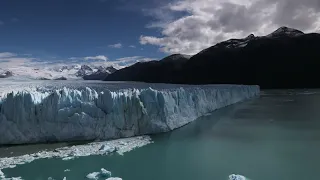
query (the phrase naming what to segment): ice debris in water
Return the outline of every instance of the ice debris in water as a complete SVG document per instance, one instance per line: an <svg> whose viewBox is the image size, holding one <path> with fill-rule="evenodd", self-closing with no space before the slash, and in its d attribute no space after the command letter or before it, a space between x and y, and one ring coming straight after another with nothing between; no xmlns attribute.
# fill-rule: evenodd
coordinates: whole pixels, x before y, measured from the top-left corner
<svg viewBox="0 0 320 180"><path fill-rule="evenodd" d="M22 177L14 177L10 178L6 178L0 180L23 180Z"/></svg>
<svg viewBox="0 0 320 180"><path fill-rule="evenodd" d="M91 179L97 180L100 173L101 172L91 172L93 173L89 173L86 177L86 178Z"/></svg>
<svg viewBox="0 0 320 180"><path fill-rule="evenodd" d="M103 151L99 150L103 144L107 144L111 149L115 149L118 154L123 155L123 153L128 152L136 148L144 146L148 144L152 143L150 136L141 136L139 137L134 137L121 139L102 142L95 142L83 145L78 145L76 146L59 148L53 151L43 151L36 153L30 154L14 157L10 157L0 158L0 169L10 168L14 168L16 165L28 163L38 159L51 158L55 157L56 158L64 158L64 160L72 159L70 157L78 157L94 155L108 155L108 152Z"/></svg>
<svg viewBox="0 0 320 180"><path fill-rule="evenodd" d="M54 178L50 177L49 176L48 180L56 180ZM66 176L65 178L64 176L63 180L67 180Z"/></svg>
<svg viewBox="0 0 320 180"><path fill-rule="evenodd" d="M63 171L65 172L70 172L71 170L70 169L66 169L66 170Z"/></svg>
<svg viewBox="0 0 320 180"><path fill-rule="evenodd" d="M61 159L65 161L74 159L76 157L66 157Z"/></svg>
<svg viewBox="0 0 320 180"><path fill-rule="evenodd" d="M0 180L23 180L22 177L18 177L6 178L4 174L1 170L0 168Z"/></svg>
<svg viewBox="0 0 320 180"><path fill-rule="evenodd" d="M101 174L105 176L111 176L111 172L103 168L101 168Z"/></svg>
<svg viewBox="0 0 320 180"><path fill-rule="evenodd" d="M4 173L0 170L0 177L1 179L5 178L5 177Z"/></svg>
<svg viewBox="0 0 320 180"><path fill-rule="evenodd" d="M249 180L247 178L241 175L240 175L233 174L229 175L229 180Z"/></svg>
<svg viewBox="0 0 320 180"><path fill-rule="evenodd" d="M116 177L111 177L109 178L105 179L107 180L122 180L122 178Z"/></svg>
<svg viewBox="0 0 320 180"><path fill-rule="evenodd" d="M104 178L109 177L111 176L111 172L103 168L101 168L100 172L95 172L89 173L86 177L86 178L91 179L98 180L100 178Z"/></svg>

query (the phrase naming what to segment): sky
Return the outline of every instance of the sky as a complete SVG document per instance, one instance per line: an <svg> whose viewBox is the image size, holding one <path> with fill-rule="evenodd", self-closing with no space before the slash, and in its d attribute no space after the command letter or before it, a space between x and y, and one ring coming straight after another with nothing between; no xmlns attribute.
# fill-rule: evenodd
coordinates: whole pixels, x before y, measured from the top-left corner
<svg viewBox="0 0 320 180"><path fill-rule="evenodd" d="M320 0L160 0L27 0L0 0L0 69L15 66L43 65L81 63L107 63L121 67L127 66L140 61L158 60L170 54L179 53L192 55L221 41L233 38L243 38L250 34L265 35L282 26L286 26L308 32L320 32Z"/></svg>

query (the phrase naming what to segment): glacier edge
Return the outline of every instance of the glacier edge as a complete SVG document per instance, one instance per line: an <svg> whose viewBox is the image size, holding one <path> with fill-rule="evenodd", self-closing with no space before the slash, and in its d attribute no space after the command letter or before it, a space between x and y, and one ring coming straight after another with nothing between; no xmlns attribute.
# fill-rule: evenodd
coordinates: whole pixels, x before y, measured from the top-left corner
<svg viewBox="0 0 320 180"><path fill-rule="evenodd" d="M63 88L50 91L37 90L29 91L18 91L5 94L0 100L0 144L18 144L86 140L103 140L166 132L173 130L191 122L199 117L218 109L260 95L260 86L230 85L216 86L180 87L180 88L157 90L151 88L137 89L122 89L114 91L106 89L100 91L87 87L81 90L69 88Z"/></svg>

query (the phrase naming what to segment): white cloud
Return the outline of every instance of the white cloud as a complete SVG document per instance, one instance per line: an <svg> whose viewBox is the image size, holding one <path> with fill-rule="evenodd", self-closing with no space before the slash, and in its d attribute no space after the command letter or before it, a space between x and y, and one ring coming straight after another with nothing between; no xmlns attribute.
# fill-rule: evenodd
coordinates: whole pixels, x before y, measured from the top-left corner
<svg viewBox="0 0 320 180"><path fill-rule="evenodd" d="M141 56L132 56L130 57L126 57L115 59L118 61L130 61L137 60L143 57Z"/></svg>
<svg viewBox="0 0 320 180"><path fill-rule="evenodd" d="M116 64L122 68L128 66L129 66L138 62L145 62L153 60L155 60L158 58L149 58L141 56L133 56L129 57L125 57L116 59L116 61L111 61Z"/></svg>
<svg viewBox="0 0 320 180"><path fill-rule="evenodd" d="M19 55L15 53L9 52L0 52L0 67L8 68L13 67L22 66L31 63L32 60L35 60L35 58L31 58L29 57L27 58Z"/></svg>
<svg viewBox="0 0 320 180"><path fill-rule="evenodd" d="M136 48L136 46L132 45L128 46L131 48Z"/></svg>
<svg viewBox="0 0 320 180"><path fill-rule="evenodd" d="M79 57L71 57L67 59L74 61L79 60L87 60L102 61L107 61L108 59L108 57L103 55L98 55L96 56Z"/></svg>
<svg viewBox="0 0 320 180"><path fill-rule="evenodd" d="M82 59L84 58L75 57L71 57L67 59L72 60L77 60Z"/></svg>
<svg viewBox="0 0 320 180"><path fill-rule="evenodd" d="M106 61L109 59L105 56L103 55L99 55L97 56L92 56L84 57L84 60L101 60Z"/></svg>
<svg viewBox="0 0 320 180"><path fill-rule="evenodd" d="M148 25L148 27L156 27L161 29L162 36L158 37L142 35L139 42L144 45L149 44L159 46L162 52L173 53L194 54L223 40L231 38L242 38L252 33L256 35L264 35L270 33L281 26L287 26L309 32L320 30L320 5L318 0L307 0L303 1L299 0L195 0L178 0L158 9L154 15L157 20ZM174 18L169 19L176 14L184 14Z"/></svg>
<svg viewBox="0 0 320 180"><path fill-rule="evenodd" d="M114 48L122 48L122 44L120 43L115 43L117 44L110 45L107 47Z"/></svg>
<svg viewBox="0 0 320 180"><path fill-rule="evenodd" d="M8 58L17 56L17 54L9 52L0 52L0 56L1 60L3 58Z"/></svg>

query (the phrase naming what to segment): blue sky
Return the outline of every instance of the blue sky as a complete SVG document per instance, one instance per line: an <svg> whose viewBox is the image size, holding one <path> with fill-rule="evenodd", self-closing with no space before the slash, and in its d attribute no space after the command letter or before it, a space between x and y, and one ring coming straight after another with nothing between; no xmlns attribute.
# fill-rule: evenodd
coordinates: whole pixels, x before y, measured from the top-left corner
<svg viewBox="0 0 320 180"><path fill-rule="evenodd" d="M159 35L159 31L155 29L146 28L147 24L155 19L145 12L147 9L156 7L159 3L148 0L139 0L134 2L122 0L57 0L1 0L0 5L0 52L10 52L25 57L37 58L37 60L49 61L62 60L67 61L71 58L105 56L111 61L126 57L134 57L138 56L142 57L159 59L167 55L154 46L140 44L139 39L142 34L155 36Z"/></svg>
<svg viewBox="0 0 320 180"><path fill-rule="evenodd" d="M170 54L177 53L192 55L221 41L233 38L243 38L252 33L256 35L266 35L281 26L287 26L307 32L320 32L320 9L319 0L310 0L306 1L296 0L0 0L0 67L34 64L65 63L104 61L113 62L122 66L129 65L135 62L153 59L160 59Z"/></svg>

